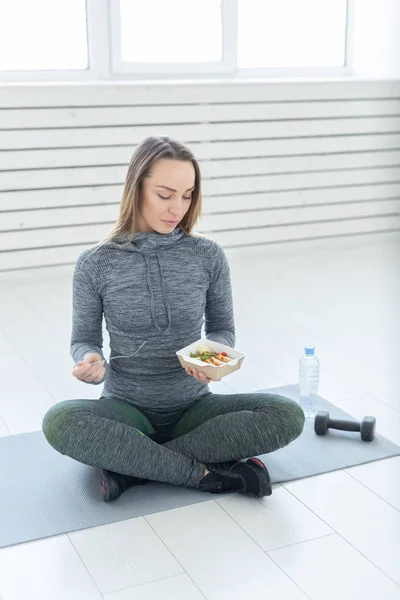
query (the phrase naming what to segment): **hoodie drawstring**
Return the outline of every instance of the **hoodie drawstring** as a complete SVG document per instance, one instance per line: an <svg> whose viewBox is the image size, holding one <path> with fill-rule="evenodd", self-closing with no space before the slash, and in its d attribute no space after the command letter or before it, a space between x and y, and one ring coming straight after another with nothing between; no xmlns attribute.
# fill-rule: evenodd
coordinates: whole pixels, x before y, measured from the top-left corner
<svg viewBox="0 0 400 600"><path fill-rule="evenodd" d="M167 298L164 279L162 267L160 258L158 252L155 253L157 257L160 271L161 281L161 286L162 294L165 306L167 311L168 323L167 329L165 330L164 334L169 334L171 329L171 312L169 303ZM155 317L155 304L153 291L151 283L150 274L150 270L148 258L144 252L143 256L144 256L147 268L147 283L150 293L150 307L153 321L157 329L161 332L162 330L157 321Z"/></svg>
<svg viewBox="0 0 400 600"><path fill-rule="evenodd" d="M172 319L171 318L171 314L170 305L167 296L165 286L165 282L162 267L161 261L160 257L158 253L156 253L159 265L161 277L161 285L162 293L165 305L167 310L168 324L167 329L164 334L166 334L170 333Z"/></svg>

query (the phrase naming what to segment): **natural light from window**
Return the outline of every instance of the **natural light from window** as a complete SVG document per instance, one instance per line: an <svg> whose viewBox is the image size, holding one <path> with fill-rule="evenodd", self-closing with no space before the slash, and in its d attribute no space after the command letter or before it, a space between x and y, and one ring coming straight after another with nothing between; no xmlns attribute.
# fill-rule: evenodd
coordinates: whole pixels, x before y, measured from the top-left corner
<svg viewBox="0 0 400 600"><path fill-rule="evenodd" d="M346 18L346 0L238 0L238 68L293 68L338 67L343 66L345 62Z"/></svg>
<svg viewBox="0 0 400 600"><path fill-rule="evenodd" d="M186 65L186 74L190 74L190 64L196 72L217 72L220 67L233 74L236 69L236 48L237 54L237 69L300 69L342 67L346 61L346 0L237 0L238 10L237 37L234 28L230 0L225 4L220 0L119 0L119 11L109 48L110 56L120 56L119 60L128 66L126 72L135 71L135 64L141 65L141 73L152 72L160 65L159 71L168 74L168 65ZM0 71L83 70L88 68L87 18L85 0L0 0ZM98 37L92 51L96 60L96 50L109 42ZM97 14L97 0L86 0L91 9L92 17ZM91 31L99 32L95 19L91 26ZM223 57L223 40L229 40ZM223 6L229 16L228 20L223 18Z"/></svg>
<svg viewBox="0 0 400 600"><path fill-rule="evenodd" d="M123 61L128 62L157 63L196 63L219 62L222 58L222 21L221 0L120 0L121 26L121 56Z"/></svg>
<svg viewBox="0 0 400 600"><path fill-rule="evenodd" d="M85 0L0 0L0 70L53 70L86 69L88 65Z"/></svg>

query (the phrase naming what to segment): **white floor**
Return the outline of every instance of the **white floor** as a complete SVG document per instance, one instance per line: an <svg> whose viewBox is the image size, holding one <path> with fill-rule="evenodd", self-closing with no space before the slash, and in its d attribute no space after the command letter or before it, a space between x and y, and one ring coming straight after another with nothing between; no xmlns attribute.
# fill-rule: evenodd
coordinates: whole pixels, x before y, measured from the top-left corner
<svg viewBox="0 0 400 600"><path fill-rule="evenodd" d="M374 600L400 599L400 457L275 486L271 497L259 500L233 495L221 499L211 496L208 502L0 550L0 600L137 600L162 599L178 600L247 598ZM379 432L400 445L400 240L383 236L305 245L290 245L229 252L234 290L238 348L248 355L241 369L213 389L242 392L296 382L298 361L304 344L315 343L321 362L321 394L357 418L375 414ZM99 388L74 381L71 375L72 362L69 356L71 268L0 276L0 435L11 435L40 429L42 416L49 406L67 397L98 397Z"/></svg>

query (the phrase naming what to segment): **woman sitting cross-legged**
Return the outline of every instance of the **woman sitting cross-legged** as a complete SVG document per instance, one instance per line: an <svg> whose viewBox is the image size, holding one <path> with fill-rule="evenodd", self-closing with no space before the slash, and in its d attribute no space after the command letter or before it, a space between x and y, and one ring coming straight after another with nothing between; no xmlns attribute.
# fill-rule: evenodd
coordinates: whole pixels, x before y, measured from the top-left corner
<svg viewBox="0 0 400 600"><path fill-rule="evenodd" d="M297 403L283 396L268 393L214 394L208 388L209 379L195 368L183 370L175 352L199 339L204 324L206 338L234 347L235 333L229 264L222 248L215 242L192 232L201 211L200 170L196 159L186 146L167 137L150 137L141 142L134 152L128 170L117 222L106 240L83 252L78 258L73 277L73 318L71 353L75 363L72 375L89 384L105 383L100 399L63 400L49 409L43 418L43 430L47 440L56 450L76 460L102 469L100 489L105 501L115 500L126 488L150 480L191 487L214 493L237 492L261 497L272 493L268 470L261 461L251 457L275 451L297 438L304 428L304 413ZM110 338L111 362L104 362L102 331L103 316Z"/></svg>

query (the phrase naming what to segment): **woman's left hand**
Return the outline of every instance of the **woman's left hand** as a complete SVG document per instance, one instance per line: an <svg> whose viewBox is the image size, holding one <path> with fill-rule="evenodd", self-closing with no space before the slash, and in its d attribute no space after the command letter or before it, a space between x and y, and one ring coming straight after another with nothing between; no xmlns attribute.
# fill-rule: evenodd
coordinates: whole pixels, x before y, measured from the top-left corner
<svg viewBox="0 0 400 600"><path fill-rule="evenodd" d="M203 383L207 383L207 384L213 381L212 379L208 378L205 374L198 371L198 369L194 368L190 369L189 367L186 367L185 370L187 374L193 376L198 381Z"/></svg>

